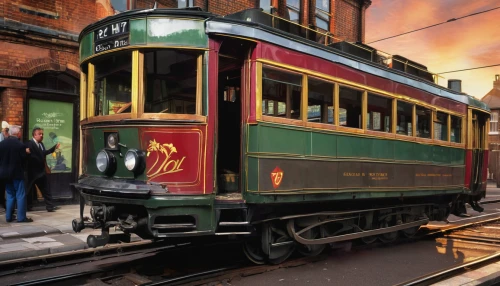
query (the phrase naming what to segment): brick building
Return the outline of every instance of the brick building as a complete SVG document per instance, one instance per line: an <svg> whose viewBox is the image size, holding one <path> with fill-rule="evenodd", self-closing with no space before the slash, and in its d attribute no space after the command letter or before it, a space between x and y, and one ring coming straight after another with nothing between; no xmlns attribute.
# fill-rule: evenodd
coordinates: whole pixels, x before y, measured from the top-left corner
<svg viewBox="0 0 500 286"><path fill-rule="evenodd" d="M76 180L77 173L78 143L79 82L78 35L85 26L107 16L131 9L152 8L155 4L159 8L177 8L197 6L206 11L220 15L224 15L250 8L261 8L265 11L315 29L328 31L336 37L349 41L363 42L365 33L365 11L372 2L368 0L178 0L19 0L0 0L0 119L22 127L24 140L31 140L31 129L36 125L45 128L44 144L50 147L59 141L62 147L60 152L48 160L53 172L48 176L55 198L75 198L68 185Z"/></svg>
<svg viewBox="0 0 500 286"><path fill-rule="evenodd" d="M497 173L499 162L500 164L500 130L498 122L499 118L500 110L500 75L495 75L495 79L493 82L493 88L480 100L487 104L491 110L490 126L489 137L489 148L490 152L489 161L489 179L496 179L498 185L500 186L500 180L497 180L499 176Z"/></svg>

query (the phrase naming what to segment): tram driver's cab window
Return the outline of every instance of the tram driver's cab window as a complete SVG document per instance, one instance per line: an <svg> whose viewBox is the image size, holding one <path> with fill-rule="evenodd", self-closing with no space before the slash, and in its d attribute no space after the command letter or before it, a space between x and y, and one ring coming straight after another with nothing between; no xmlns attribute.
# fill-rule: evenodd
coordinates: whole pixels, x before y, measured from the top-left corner
<svg viewBox="0 0 500 286"><path fill-rule="evenodd" d="M334 94L334 84L326 81L320 80L314 78L308 77L308 114L307 119L309 122L328 123L333 124L334 122L333 102Z"/></svg>
<svg viewBox="0 0 500 286"><path fill-rule="evenodd" d="M432 115L432 111L429 109L420 106L416 106L416 117L417 123L416 121L417 128L416 133L417 137L424 138L431 138L431 129Z"/></svg>
<svg viewBox="0 0 500 286"><path fill-rule="evenodd" d="M263 67L262 90L262 115L294 119L300 119L301 105L301 87L302 75L297 74L278 69L267 67Z"/></svg>
<svg viewBox="0 0 500 286"><path fill-rule="evenodd" d="M161 50L157 51L149 51L144 53L144 63L145 67L144 76L145 98L144 113L150 113L194 114L196 114L197 70L197 60L200 54L195 52L182 50Z"/></svg>
<svg viewBox="0 0 500 286"><path fill-rule="evenodd" d="M122 52L109 55L105 55L96 59L93 63L95 67L95 80L94 84L95 104L95 116L118 114L131 112L131 99L132 61L132 52Z"/></svg>
<svg viewBox="0 0 500 286"><path fill-rule="evenodd" d="M443 141L447 141L448 139L448 114L441 112L436 112L436 117L434 121L434 139L442 140Z"/></svg>
<svg viewBox="0 0 500 286"><path fill-rule="evenodd" d="M355 89L343 86L340 86L339 91L339 103L340 111L339 109L340 116L340 120L339 125L342 126L354 128L362 128L362 122L361 124L362 116L362 96L363 92Z"/></svg>

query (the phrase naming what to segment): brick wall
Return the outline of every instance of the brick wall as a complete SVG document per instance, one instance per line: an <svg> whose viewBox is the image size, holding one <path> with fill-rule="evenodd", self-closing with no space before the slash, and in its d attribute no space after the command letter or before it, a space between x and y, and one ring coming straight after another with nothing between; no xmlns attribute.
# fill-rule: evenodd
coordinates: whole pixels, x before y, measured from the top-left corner
<svg viewBox="0 0 500 286"><path fill-rule="evenodd" d="M24 118L23 107L26 94L26 81L36 73L51 70L67 72L74 76L79 76L78 44L68 39L25 33L7 32L0 30L0 120L6 120L13 124L21 124ZM109 0L0 0L0 17L15 23L33 25L47 29L74 34L79 34L83 28L96 21L116 13ZM359 22L364 23L364 12L371 2L370 0L329 0L331 12L330 30L334 35L349 41L354 41L364 38L364 29L359 27ZM194 5L214 14L224 15L237 12L245 9L259 7L260 0L194 0ZM303 25L315 24L315 2L324 0L301 0L300 6L302 11L300 20ZM271 5L277 9L279 15L284 17L287 13L286 0L271 0ZM150 9L154 6L155 0L135 0L136 9ZM177 0L156 0L159 8L177 8Z"/></svg>

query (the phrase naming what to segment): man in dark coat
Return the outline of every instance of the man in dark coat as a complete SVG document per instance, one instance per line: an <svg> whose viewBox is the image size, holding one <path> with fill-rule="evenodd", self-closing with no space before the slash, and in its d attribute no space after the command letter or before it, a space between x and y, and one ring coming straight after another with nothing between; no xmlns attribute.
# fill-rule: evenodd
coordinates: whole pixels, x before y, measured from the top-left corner
<svg viewBox="0 0 500 286"><path fill-rule="evenodd" d="M29 154L30 150L19 140L20 134L20 126L11 126L9 131L11 135L0 143L0 179L5 180L6 186L7 199L6 202L6 222L12 222L14 218L13 214L15 203L17 203L17 222L32 222L32 219L26 217L26 195L24 181L24 162L27 153Z"/></svg>
<svg viewBox="0 0 500 286"><path fill-rule="evenodd" d="M27 185L29 192L35 192L35 184L43 195L47 211L52 212L59 208L53 205L52 196L50 191L47 187L47 178L46 173L48 168L46 164L46 156L54 152L60 145L59 143L47 150L42 142L43 140L43 129L35 127L32 132L33 138L25 144L30 149L31 153L28 157L27 172ZM28 208L30 208L31 200L28 200ZM31 198L29 194L27 198Z"/></svg>

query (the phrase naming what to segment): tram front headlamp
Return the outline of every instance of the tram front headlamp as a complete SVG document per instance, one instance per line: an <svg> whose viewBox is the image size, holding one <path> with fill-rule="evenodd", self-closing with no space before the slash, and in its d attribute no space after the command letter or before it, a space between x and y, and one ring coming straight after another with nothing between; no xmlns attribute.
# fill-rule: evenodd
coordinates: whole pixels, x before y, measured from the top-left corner
<svg viewBox="0 0 500 286"><path fill-rule="evenodd" d="M106 174L110 174L113 173L116 169L116 159L114 155L110 152L106 150L101 150L98 154L96 158L96 166L98 170L102 173Z"/></svg>
<svg viewBox="0 0 500 286"><path fill-rule="evenodd" d="M118 146L118 133L114 133L114 132L112 133L107 133L106 144L106 145L108 149L116 150Z"/></svg>
<svg viewBox="0 0 500 286"><path fill-rule="evenodd" d="M145 167L145 156L144 152L136 149L129 149L126 153L125 155L124 162L126 168L130 171L136 173L134 174L139 174L143 172Z"/></svg>

